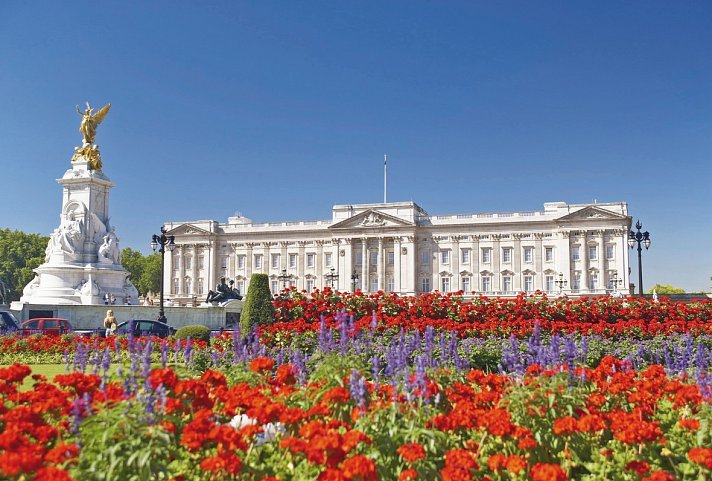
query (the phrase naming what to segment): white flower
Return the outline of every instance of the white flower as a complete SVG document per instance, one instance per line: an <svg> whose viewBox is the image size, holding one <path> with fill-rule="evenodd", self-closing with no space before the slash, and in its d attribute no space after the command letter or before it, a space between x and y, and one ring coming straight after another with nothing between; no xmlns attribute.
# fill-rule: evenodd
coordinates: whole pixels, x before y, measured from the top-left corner
<svg viewBox="0 0 712 481"><path fill-rule="evenodd" d="M234 428L238 430L246 426L255 425L257 421L244 414L240 414L233 417L229 424Z"/></svg>

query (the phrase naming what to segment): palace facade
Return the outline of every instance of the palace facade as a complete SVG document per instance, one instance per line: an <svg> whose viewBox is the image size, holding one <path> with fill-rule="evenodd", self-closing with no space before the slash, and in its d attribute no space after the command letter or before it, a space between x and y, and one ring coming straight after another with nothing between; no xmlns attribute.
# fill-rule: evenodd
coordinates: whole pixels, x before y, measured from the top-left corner
<svg viewBox="0 0 712 481"><path fill-rule="evenodd" d="M394 292L405 296L433 291L475 293L491 296L514 296L521 292L543 291L553 295L601 295L627 290L629 283L629 262L627 238L631 225L626 203L567 204L563 202L545 203L542 211L445 215L430 215L414 201L333 206L331 220L257 223L243 216L230 217L225 224L210 220L165 223L168 234L175 236L176 249L166 255L165 281L166 296L181 304L200 303L222 276L235 281L235 287L244 295L253 273L264 273L269 276L273 293L291 285L307 291L328 286L341 291Z"/></svg>

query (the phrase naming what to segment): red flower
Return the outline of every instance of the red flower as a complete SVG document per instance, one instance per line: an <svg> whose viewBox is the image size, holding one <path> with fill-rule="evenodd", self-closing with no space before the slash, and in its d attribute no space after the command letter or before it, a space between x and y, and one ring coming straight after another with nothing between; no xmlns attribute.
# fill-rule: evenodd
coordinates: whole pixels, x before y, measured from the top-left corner
<svg viewBox="0 0 712 481"><path fill-rule="evenodd" d="M642 477L642 481L675 481L674 475L666 471L662 470L657 470L652 472L650 476L643 478Z"/></svg>
<svg viewBox="0 0 712 481"><path fill-rule="evenodd" d="M566 473L559 464L537 463L530 470L530 476L533 481L564 481L568 478Z"/></svg>
<svg viewBox="0 0 712 481"><path fill-rule="evenodd" d="M30 481L75 481L67 472L63 470L53 466L48 466L40 469Z"/></svg>
<svg viewBox="0 0 712 481"><path fill-rule="evenodd" d="M345 460L342 465L342 473L346 479L360 481L377 481L378 477L376 473L376 467L373 461L363 455L356 455Z"/></svg>
<svg viewBox="0 0 712 481"><path fill-rule="evenodd" d="M399 476L398 481L408 481L417 479L417 471L414 469L410 468L402 471Z"/></svg>
<svg viewBox="0 0 712 481"><path fill-rule="evenodd" d="M689 450L687 457L692 461L711 470L712 470L712 448L695 447Z"/></svg>
<svg viewBox="0 0 712 481"><path fill-rule="evenodd" d="M553 430L556 435L563 436L569 435L575 433L577 430L577 421L574 417L570 416L565 416L555 420L553 426Z"/></svg>
<svg viewBox="0 0 712 481"><path fill-rule="evenodd" d="M178 379L174 371L170 368L166 368L164 369L155 369L149 374L148 381L151 387L155 390L160 384L167 388L172 389L174 388L178 380Z"/></svg>
<svg viewBox="0 0 712 481"><path fill-rule="evenodd" d="M296 372L296 368L291 364L282 364L277 370L275 376L275 381L283 385L294 385L296 382L296 378L295 376Z"/></svg>
<svg viewBox="0 0 712 481"><path fill-rule="evenodd" d="M426 455L424 447L419 443L416 442L412 443L408 443L401 446L397 449L397 453L407 462L411 464L421 459L424 459Z"/></svg>
<svg viewBox="0 0 712 481"><path fill-rule="evenodd" d="M250 362L249 369L254 372L258 373L269 372L273 369L275 361L273 359L265 357L257 357Z"/></svg>
<svg viewBox="0 0 712 481"><path fill-rule="evenodd" d="M234 475L239 473L242 467L242 463L241 459L231 452L223 451L214 456L207 457L201 461L200 466L203 470L217 473L226 472Z"/></svg>
<svg viewBox="0 0 712 481"><path fill-rule="evenodd" d="M637 473L638 475L642 475L646 473L650 470L650 466L647 462L641 461L630 461L625 467L626 470L633 471Z"/></svg>
<svg viewBox="0 0 712 481"><path fill-rule="evenodd" d="M693 418L681 418L678 423L679 427L693 431L697 431L700 427L700 420Z"/></svg>

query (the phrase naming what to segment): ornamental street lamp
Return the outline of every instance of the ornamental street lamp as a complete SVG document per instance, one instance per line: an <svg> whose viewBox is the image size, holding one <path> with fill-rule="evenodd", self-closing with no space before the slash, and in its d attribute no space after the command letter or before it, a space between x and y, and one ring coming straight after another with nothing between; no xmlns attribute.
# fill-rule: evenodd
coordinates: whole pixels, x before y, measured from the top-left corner
<svg viewBox="0 0 712 481"><path fill-rule="evenodd" d="M639 220L636 223L637 232L629 231L628 244L631 249L634 248L637 242L639 279L639 295L642 296L643 294L642 259L642 244L646 250L651 246L650 234L646 231L641 233L642 225Z"/></svg>
<svg viewBox="0 0 712 481"><path fill-rule="evenodd" d="M335 280L337 280L339 276L336 272L335 274L335 269L331 268L329 273L325 275L325 278L330 282L332 290L334 290L335 289L334 284Z"/></svg>
<svg viewBox="0 0 712 481"><path fill-rule="evenodd" d="M278 280L282 281L282 289L285 290L286 288L287 282L291 279L291 275L288 274L286 269L282 269L281 273L278 277L277 275Z"/></svg>
<svg viewBox="0 0 712 481"><path fill-rule="evenodd" d="M560 294L563 290L563 289L567 284L567 280L563 278L563 273L559 273L558 278L553 282L558 286Z"/></svg>
<svg viewBox="0 0 712 481"><path fill-rule="evenodd" d="M165 254L166 247L170 252L176 247L174 235L166 236L166 231L165 226L161 226L161 234L152 236L151 246L154 252L157 251L161 253L161 265L160 288L159 315L157 320L165 323L167 320L164 311L164 276Z"/></svg>
<svg viewBox="0 0 712 481"><path fill-rule="evenodd" d="M352 292L355 292L356 288L356 284L359 278L359 276L355 270L354 270L351 276L352 286Z"/></svg>

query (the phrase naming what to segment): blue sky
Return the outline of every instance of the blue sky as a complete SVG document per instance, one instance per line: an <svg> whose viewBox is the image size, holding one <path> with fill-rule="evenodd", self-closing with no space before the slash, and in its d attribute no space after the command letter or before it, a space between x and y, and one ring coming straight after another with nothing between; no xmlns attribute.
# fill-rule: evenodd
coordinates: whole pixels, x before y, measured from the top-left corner
<svg viewBox="0 0 712 481"><path fill-rule="evenodd" d="M421 2L133 1L113 2L0 1L0 155L2 170L0 226L48 235L58 224L62 189L55 181L68 167L73 148L81 143L75 106L88 100L97 107L112 101L112 111L97 132L106 174L116 183L109 206L122 246L148 251L151 237L165 220L225 219L237 211L257 221L328 219L332 203L382 202L382 155L389 154L389 201L413 200L432 214L541 210L543 202L628 201L631 214L651 232L653 242L643 261L646 288L657 282L693 290L709 290L712 271L710 210L712 205L712 2L604 1Z"/></svg>

